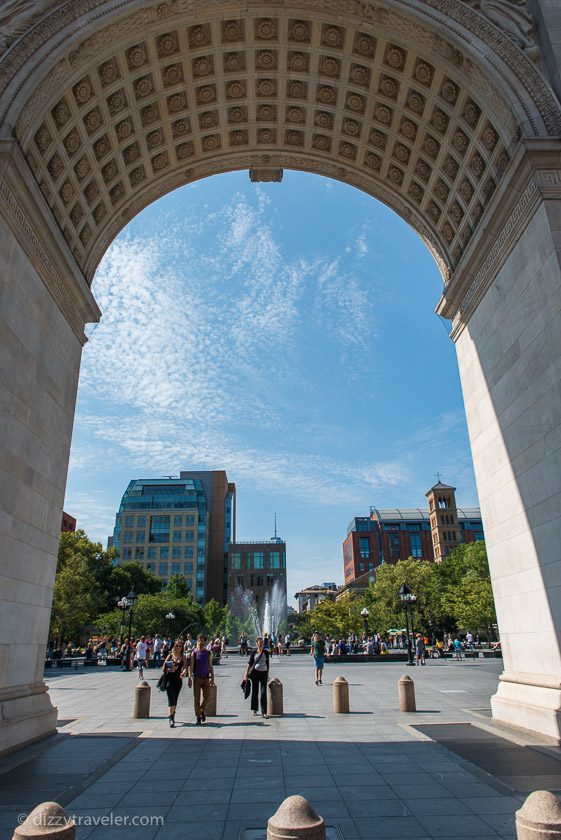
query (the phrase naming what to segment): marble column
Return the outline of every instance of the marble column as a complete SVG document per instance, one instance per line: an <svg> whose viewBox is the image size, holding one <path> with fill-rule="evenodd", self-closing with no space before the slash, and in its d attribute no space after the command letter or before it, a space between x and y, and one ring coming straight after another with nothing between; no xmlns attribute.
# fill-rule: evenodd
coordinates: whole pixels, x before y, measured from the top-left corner
<svg viewBox="0 0 561 840"><path fill-rule="evenodd" d="M561 735L561 194L561 143L536 143L521 151L481 233L448 289L439 311L455 316L453 336L456 344L478 490L484 524L504 660L504 671L491 703L494 719L560 739Z"/></svg>
<svg viewBox="0 0 561 840"><path fill-rule="evenodd" d="M0 754L55 731L56 715L43 680L44 663L78 379L85 323L99 319L99 311L87 286L15 143L3 141L0 145Z"/></svg>

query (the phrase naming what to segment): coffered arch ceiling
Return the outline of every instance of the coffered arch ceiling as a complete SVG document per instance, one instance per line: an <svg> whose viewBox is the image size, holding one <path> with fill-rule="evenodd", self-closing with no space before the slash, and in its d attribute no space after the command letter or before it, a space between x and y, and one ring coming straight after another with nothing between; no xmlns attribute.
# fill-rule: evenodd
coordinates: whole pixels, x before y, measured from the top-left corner
<svg viewBox="0 0 561 840"><path fill-rule="evenodd" d="M257 178L273 178L282 167L321 173L359 187L392 207L418 231L434 254L445 280L460 260L521 139L559 134L561 124L557 102L533 63L509 39L458 0L396 0L382 4L347 2L212 2L181 0L157 4L70 0L27 35L44 46L22 60L25 36L8 50L0 66L7 66L4 125L15 135L76 260L89 280L114 235L142 208L175 187L208 175L240 168L253 168ZM445 6L459 19L438 11Z"/></svg>

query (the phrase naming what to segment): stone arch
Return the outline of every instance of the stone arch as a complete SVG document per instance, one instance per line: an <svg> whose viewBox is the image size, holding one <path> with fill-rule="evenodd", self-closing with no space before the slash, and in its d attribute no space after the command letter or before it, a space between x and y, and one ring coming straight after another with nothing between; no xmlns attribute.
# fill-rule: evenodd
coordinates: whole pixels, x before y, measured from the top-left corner
<svg viewBox="0 0 561 840"><path fill-rule="evenodd" d="M354 185L388 204L415 228L435 256L446 286L437 310L452 320L504 649L505 669L492 709L500 719L561 739L561 670L558 533L561 522L561 312L561 212L561 108L546 75L559 87L561 51L548 35L548 25L561 32L561 12L542 0L531 0L540 15L537 33L523 0L165 0L6 0L0 11L0 367L2 410L0 553L0 619L0 752L53 730L56 715L49 702L42 675L84 324L100 317L89 287L97 264L118 230L146 205L178 185L233 168L249 168L254 179L278 180L286 167L324 174Z"/></svg>
<svg viewBox="0 0 561 840"><path fill-rule="evenodd" d="M173 188L206 175L234 168L308 170L347 181L388 203L418 231L434 255L446 283L457 266L521 138L557 133L561 117L555 98L533 63L506 36L462 2L395 0L383 9L367 2L313 2L240 10L230 2L171 2L149 5L132 2L73 2L54 4L46 0L47 14L6 52L5 128L16 137L73 254L89 282L111 239L142 207Z"/></svg>

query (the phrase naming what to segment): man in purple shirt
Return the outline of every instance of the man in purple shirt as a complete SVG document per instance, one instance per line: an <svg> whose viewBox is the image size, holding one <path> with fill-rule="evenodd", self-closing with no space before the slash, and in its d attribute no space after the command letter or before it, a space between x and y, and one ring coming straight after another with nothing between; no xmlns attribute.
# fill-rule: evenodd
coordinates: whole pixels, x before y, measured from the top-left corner
<svg viewBox="0 0 561 840"><path fill-rule="evenodd" d="M205 710L210 698L210 690L214 683L214 673L212 661L212 653L206 647L206 638L203 634L199 634L197 640L196 648L191 652L189 687L193 685L196 722L198 726L206 720Z"/></svg>

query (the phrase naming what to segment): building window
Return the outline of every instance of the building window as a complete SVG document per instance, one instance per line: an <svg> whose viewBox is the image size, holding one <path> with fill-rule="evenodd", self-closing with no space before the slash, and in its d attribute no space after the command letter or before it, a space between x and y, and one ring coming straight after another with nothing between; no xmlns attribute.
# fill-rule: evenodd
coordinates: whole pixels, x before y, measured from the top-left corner
<svg viewBox="0 0 561 840"><path fill-rule="evenodd" d="M168 573L168 569L169 565L168 562L160 562L159 565L159 575L167 575Z"/></svg>
<svg viewBox="0 0 561 840"><path fill-rule="evenodd" d="M146 524L146 516L144 515L138 515L136 520L136 524L137 528L145 528Z"/></svg>
<svg viewBox="0 0 561 840"><path fill-rule="evenodd" d="M398 533L393 533L389 535L390 549L390 555L393 560L400 560L400 539Z"/></svg>
<svg viewBox="0 0 561 840"><path fill-rule="evenodd" d="M244 585L244 577L243 575L241 576L237 576L236 580L238 585L243 587Z"/></svg>
<svg viewBox="0 0 561 840"><path fill-rule="evenodd" d="M126 544L131 544L133 541L133 532L131 531L125 531L123 537L123 543Z"/></svg>
<svg viewBox="0 0 561 840"><path fill-rule="evenodd" d="M180 530L174 530L173 533L173 541L176 542L182 542L182 531Z"/></svg>
<svg viewBox="0 0 561 840"><path fill-rule="evenodd" d="M182 515L174 515L173 522L173 527L176 528L181 528L182 526L182 519L183 519Z"/></svg>
<svg viewBox="0 0 561 840"><path fill-rule="evenodd" d="M184 551L184 557L187 558L193 558L194 556L194 548L191 546L185 546Z"/></svg>
<svg viewBox="0 0 561 840"><path fill-rule="evenodd" d="M124 518L124 527L126 528L130 528L134 527L134 516L132 515L126 515Z"/></svg>
<svg viewBox="0 0 561 840"><path fill-rule="evenodd" d="M280 569L280 552L269 552L269 567L275 569Z"/></svg>
<svg viewBox="0 0 561 840"><path fill-rule="evenodd" d="M264 552L253 552L253 569L264 569Z"/></svg>
<svg viewBox="0 0 561 840"><path fill-rule="evenodd" d="M359 566L359 571L361 572L365 572L365 565L364 563L360 563Z"/></svg>
<svg viewBox="0 0 561 840"><path fill-rule="evenodd" d="M368 537L359 537L360 551L360 559L369 559L370 555L370 545Z"/></svg>
<svg viewBox="0 0 561 840"><path fill-rule="evenodd" d="M165 546L161 546L159 552L160 559L169 559L169 547Z"/></svg>
<svg viewBox="0 0 561 840"><path fill-rule="evenodd" d="M147 554L148 559L155 560L157 555L157 551L156 547L148 547Z"/></svg>
<svg viewBox="0 0 561 840"><path fill-rule="evenodd" d="M150 517L150 524L149 541L152 543L168 543L170 534L170 515L156 515Z"/></svg>
<svg viewBox="0 0 561 840"><path fill-rule="evenodd" d="M171 566L171 576L181 574L181 564L179 563L172 563Z"/></svg>
<svg viewBox="0 0 561 840"><path fill-rule="evenodd" d="M144 543L145 539L145 532L146 531L142 530L141 531L137 531L135 537L135 541L138 543Z"/></svg>
<svg viewBox="0 0 561 840"><path fill-rule="evenodd" d="M231 568L236 569L240 569L241 567L241 553L239 552L235 552L231 553Z"/></svg>
<svg viewBox="0 0 561 840"><path fill-rule="evenodd" d="M193 572L193 563L186 562L183 564L183 568L184 574L189 574L190 576Z"/></svg>
<svg viewBox="0 0 561 840"><path fill-rule="evenodd" d="M181 559L182 553L181 546L173 546L172 549L172 558L175 559Z"/></svg>
<svg viewBox="0 0 561 840"><path fill-rule="evenodd" d="M374 569L374 565L373 563L369 563L368 566L369 567L369 571L373 571Z"/></svg>
<svg viewBox="0 0 561 840"><path fill-rule="evenodd" d="M185 533L185 541L189 542L193 542L194 540L194 531L192 530L187 530Z"/></svg>
<svg viewBox="0 0 561 840"><path fill-rule="evenodd" d="M268 588L272 588L274 586L275 580L275 576L273 575L267 575L267 586Z"/></svg>
<svg viewBox="0 0 561 840"><path fill-rule="evenodd" d="M195 517L193 514L189 514L185 516L185 524L188 525L194 525L195 521Z"/></svg>
<svg viewBox="0 0 561 840"><path fill-rule="evenodd" d="M421 558L422 554L421 539L420 534L410 534L411 555L409 555L413 558Z"/></svg>
<svg viewBox="0 0 561 840"><path fill-rule="evenodd" d="M135 559L140 560L144 560L145 552L145 551L144 547L136 547L135 552Z"/></svg>
<svg viewBox="0 0 561 840"><path fill-rule="evenodd" d="M132 559L132 547L124 547L122 550L122 556L124 560L128 560Z"/></svg>

